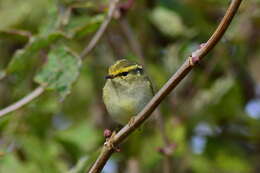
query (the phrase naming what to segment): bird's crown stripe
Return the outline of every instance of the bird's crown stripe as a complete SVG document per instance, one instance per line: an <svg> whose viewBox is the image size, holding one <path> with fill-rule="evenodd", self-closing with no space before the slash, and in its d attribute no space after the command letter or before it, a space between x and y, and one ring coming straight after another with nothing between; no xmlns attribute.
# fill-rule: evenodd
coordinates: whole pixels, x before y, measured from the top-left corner
<svg viewBox="0 0 260 173"><path fill-rule="evenodd" d="M109 75L113 75L114 76L121 73L126 72L128 72L135 69L140 68L142 69L142 66L136 64L134 65L129 66L121 68L120 68L114 71L111 71Z"/></svg>

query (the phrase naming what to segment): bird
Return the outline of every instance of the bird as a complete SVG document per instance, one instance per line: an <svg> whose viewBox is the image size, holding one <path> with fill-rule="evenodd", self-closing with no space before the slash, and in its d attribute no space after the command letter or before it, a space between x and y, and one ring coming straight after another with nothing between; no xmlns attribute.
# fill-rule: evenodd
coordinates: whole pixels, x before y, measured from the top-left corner
<svg viewBox="0 0 260 173"><path fill-rule="evenodd" d="M106 80L105 84L103 88L103 100L106 108L109 114L113 120L121 125L125 125L128 122L144 108L146 104L150 101L154 94L152 84L149 78L145 73L142 65L134 62L131 62L126 59L122 59L117 61L109 67L107 77L106 75Z"/></svg>

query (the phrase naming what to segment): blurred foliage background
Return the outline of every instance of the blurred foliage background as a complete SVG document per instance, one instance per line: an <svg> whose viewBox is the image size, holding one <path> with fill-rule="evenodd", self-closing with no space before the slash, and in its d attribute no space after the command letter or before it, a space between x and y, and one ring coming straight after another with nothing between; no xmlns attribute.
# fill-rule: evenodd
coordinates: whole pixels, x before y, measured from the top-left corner
<svg viewBox="0 0 260 173"><path fill-rule="evenodd" d="M50 84L45 93L24 107L0 118L0 172L28 173L33 172L47 173L66 172L85 172L95 157L100 147L104 143L103 130L112 127L113 123L107 114L102 101L102 91L108 66L118 59L124 58L144 64L146 70L153 82L155 90L159 89L169 78L189 55L208 39L223 16L230 0L137 0L130 9L121 13L110 24L104 35L93 51L82 61L77 57L88 43L105 18L109 1L97 0L0 0L0 109L4 108L27 95L41 84ZM156 115L121 146L122 151L115 154L109 161L103 171L105 173L171 172L178 173L251 173L260 171L260 58L260 0L244 0L239 11L221 42L213 50L160 106L159 115Z"/></svg>

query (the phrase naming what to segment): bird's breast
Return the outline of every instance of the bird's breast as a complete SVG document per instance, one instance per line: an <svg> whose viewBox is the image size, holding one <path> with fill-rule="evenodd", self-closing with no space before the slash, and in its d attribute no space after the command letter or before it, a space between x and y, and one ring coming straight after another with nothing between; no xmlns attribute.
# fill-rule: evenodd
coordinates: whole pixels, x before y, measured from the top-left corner
<svg viewBox="0 0 260 173"><path fill-rule="evenodd" d="M120 82L111 80L108 80L105 85L104 89L103 90L103 97L107 110L114 120L122 124L124 124L133 116L140 112L143 107L148 103L152 96L151 86L150 85L149 81L136 81L136 83L132 82L133 83L128 83L125 81L121 80Z"/></svg>

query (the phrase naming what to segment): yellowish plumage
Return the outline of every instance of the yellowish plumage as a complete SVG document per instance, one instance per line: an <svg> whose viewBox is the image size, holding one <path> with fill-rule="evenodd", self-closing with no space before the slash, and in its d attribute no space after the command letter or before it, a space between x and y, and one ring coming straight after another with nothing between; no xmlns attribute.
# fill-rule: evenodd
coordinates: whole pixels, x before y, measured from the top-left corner
<svg viewBox="0 0 260 173"><path fill-rule="evenodd" d="M153 92L151 83L147 76L143 72L142 66L135 63L132 63L124 59L118 61L113 65L109 68L108 73L109 78L107 80L105 85L103 89L103 99L106 106L107 110L113 119L117 122L121 124L126 124L130 119L133 116L140 112L142 109L149 101L153 96Z"/></svg>
<svg viewBox="0 0 260 173"><path fill-rule="evenodd" d="M124 72L128 72L132 70L137 68L141 68L142 70L142 66L137 64L132 63L124 59L120 60L118 60L114 65L110 66L109 70L108 71L108 75L115 76L120 73Z"/></svg>

